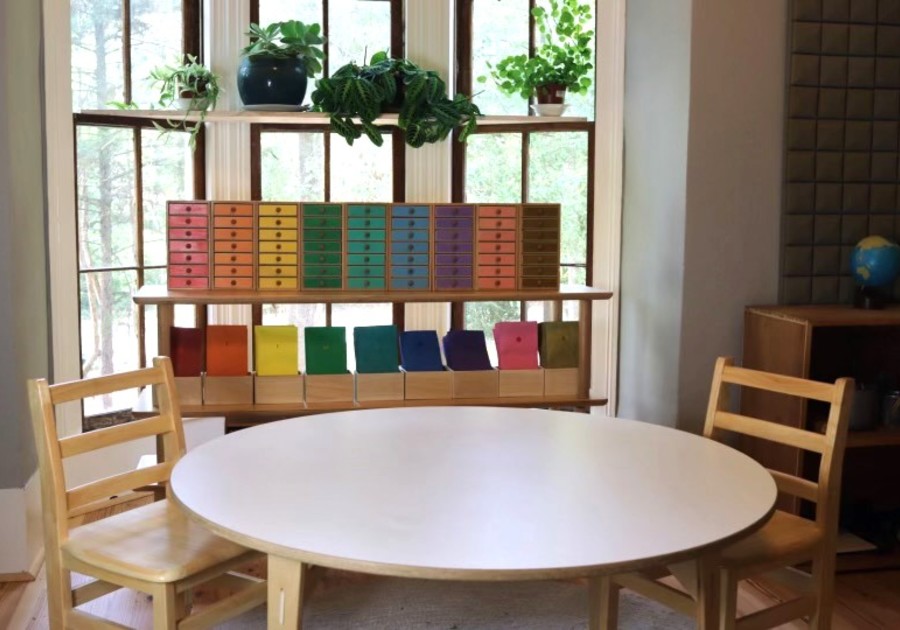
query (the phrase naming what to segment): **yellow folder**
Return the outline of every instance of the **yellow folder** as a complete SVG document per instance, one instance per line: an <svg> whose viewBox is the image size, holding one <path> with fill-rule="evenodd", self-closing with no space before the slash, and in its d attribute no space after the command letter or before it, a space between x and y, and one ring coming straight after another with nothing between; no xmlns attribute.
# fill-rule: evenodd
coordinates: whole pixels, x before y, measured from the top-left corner
<svg viewBox="0 0 900 630"><path fill-rule="evenodd" d="M254 326L254 344L256 373L260 376L293 375L298 374L298 330L296 326L289 325Z"/></svg>

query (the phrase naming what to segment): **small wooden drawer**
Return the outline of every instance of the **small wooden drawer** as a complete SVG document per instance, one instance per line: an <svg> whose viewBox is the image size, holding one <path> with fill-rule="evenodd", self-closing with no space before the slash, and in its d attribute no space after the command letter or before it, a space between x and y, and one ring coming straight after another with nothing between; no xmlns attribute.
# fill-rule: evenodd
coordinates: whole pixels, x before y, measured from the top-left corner
<svg viewBox="0 0 900 630"><path fill-rule="evenodd" d="M515 230L488 230L480 229L478 235L478 240L481 242L515 242L517 239L517 234Z"/></svg>
<svg viewBox="0 0 900 630"><path fill-rule="evenodd" d="M482 230L515 230L517 226L516 225L516 218L489 218L481 217L478 221L478 227Z"/></svg>
<svg viewBox="0 0 900 630"><path fill-rule="evenodd" d="M375 254L384 254L386 251L386 244L382 241L365 241L363 242L348 242L347 249L350 254L366 254L370 253ZM327 243L318 243L313 245L309 244L305 246L307 250L312 250L320 245L324 245ZM340 243L338 243L338 251Z"/></svg>
<svg viewBox="0 0 900 630"><path fill-rule="evenodd" d="M341 216L342 206L335 204L304 204L302 210L303 217L316 217Z"/></svg>
<svg viewBox="0 0 900 630"><path fill-rule="evenodd" d="M544 374L544 395L548 397L559 396L566 396L573 397L578 395L579 383L579 372L578 368L547 368L543 370Z"/></svg>
<svg viewBox="0 0 900 630"><path fill-rule="evenodd" d="M391 223L391 228L396 231L411 230L428 230L430 222L428 218L392 218Z"/></svg>
<svg viewBox="0 0 900 630"><path fill-rule="evenodd" d="M479 277L477 287L481 290L508 290L516 288L516 279L513 277L498 278L484 277Z"/></svg>
<svg viewBox="0 0 900 630"><path fill-rule="evenodd" d="M252 265L253 261L253 256L249 253L216 253L214 256L214 262L218 265Z"/></svg>
<svg viewBox="0 0 900 630"><path fill-rule="evenodd" d="M429 287L429 281L427 277L421 278L392 278L390 286L392 290L427 290Z"/></svg>
<svg viewBox="0 0 900 630"><path fill-rule="evenodd" d="M292 253L288 254L267 254L269 253L259 255L259 263L262 265L297 265L297 255Z"/></svg>
<svg viewBox="0 0 900 630"><path fill-rule="evenodd" d="M499 385L498 370L456 371L450 370L453 383L452 398L499 398Z"/></svg>
<svg viewBox="0 0 900 630"><path fill-rule="evenodd" d="M194 265L170 265L169 270L169 274L176 277L197 276L207 276L209 272L209 266L206 264L198 264Z"/></svg>
<svg viewBox="0 0 900 630"><path fill-rule="evenodd" d="M472 277L472 267L458 266L439 266L435 268L435 275L438 277Z"/></svg>
<svg viewBox="0 0 900 630"><path fill-rule="evenodd" d="M211 376L203 374L203 405L253 404L253 379L252 375L240 376Z"/></svg>
<svg viewBox="0 0 900 630"><path fill-rule="evenodd" d="M348 277L385 277L385 266L358 266L352 265L347 268Z"/></svg>
<svg viewBox="0 0 900 630"><path fill-rule="evenodd" d="M348 402L352 402L354 398L354 378L352 373L348 372L346 374L332 375L305 374L305 399L307 403Z"/></svg>
<svg viewBox="0 0 900 630"><path fill-rule="evenodd" d="M204 228L174 228L168 230L168 233L170 241L177 240L203 240L207 239L209 234L208 229Z"/></svg>
<svg viewBox="0 0 900 630"><path fill-rule="evenodd" d="M304 216L302 224L304 229L340 229L342 226L342 219L339 217L314 217Z"/></svg>
<svg viewBox="0 0 900 630"><path fill-rule="evenodd" d="M353 204L348 206L347 213L349 217L386 217L386 207L379 205L363 205Z"/></svg>
<svg viewBox="0 0 900 630"><path fill-rule="evenodd" d="M169 276L167 283L168 288L173 289L209 289L209 281L208 277L175 277Z"/></svg>
<svg viewBox="0 0 900 630"><path fill-rule="evenodd" d="M397 242L407 241L412 242L429 241L430 237L430 232L427 230L396 230L396 229L391 232L391 240Z"/></svg>
<svg viewBox="0 0 900 630"><path fill-rule="evenodd" d="M284 241L293 242L297 241L298 231L295 229L284 228L286 229L259 229L259 241Z"/></svg>
<svg viewBox="0 0 900 630"><path fill-rule="evenodd" d="M295 241L260 241L258 246L261 253L275 253L279 252L290 253L296 253L298 250L298 243Z"/></svg>
<svg viewBox="0 0 900 630"><path fill-rule="evenodd" d="M480 254L478 257L478 266L491 265L515 265L516 261L516 258L514 254L498 254L494 255L490 254Z"/></svg>
<svg viewBox="0 0 900 630"><path fill-rule="evenodd" d="M214 227L219 228L253 228L253 222L252 217L240 216L216 216L214 219Z"/></svg>
<svg viewBox="0 0 900 630"><path fill-rule="evenodd" d="M527 397L540 396L544 391L544 369L519 370L498 370L499 388L499 397Z"/></svg>
<svg viewBox="0 0 900 630"><path fill-rule="evenodd" d="M174 377L174 381L179 403L182 406L195 405L193 406L201 405L203 401L202 396L202 376L186 376L184 377Z"/></svg>
<svg viewBox="0 0 900 630"><path fill-rule="evenodd" d="M391 277L400 278L423 277L428 275L429 269L427 266L404 266L400 267L392 267L391 272Z"/></svg>
<svg viewBox="0 0 900 630"><path fill-rule="evenodd" d="M521 288L526 289L553 288L559 286L560 281L558 276L553 277L535 278L522 278L520 281Z"/></svg>
<svg viewBox="0 0 900 630"><path fill-rule="evenodd" d="M304 289L342 289L342 280L339 278L316 278L304 277L303 280L302 285Z"/></svg>
<svg viewBox="0 0 900 630"><path fill-rule="evenodd" d="M522 232L523 240L528 241L535 241L539 240L552 241L558 241L559 237L559 233L558 229L533 230L525 229Z"/></svg>
<svg viewBox="0 0 900 630"><path fill-rule="evenodd" d="M392 373L369 373L363 374L355 373L355 382L356 392L355 397L358 402L400 400L404 400L404 374L399 371Z"/></svg>
<svg viewBox="0 0 900 630"><path fill-rule="evenodd" d="M522 269L522 276L535 277L548 277L546 276L554 277L559 275L559 265L548 265L546 266L524 266Z"/></svg>
<svg viewBox="0 0 900 630"><path fill-rule="evenodd" d="M174 252L169 254L169 264L208 264L208 259L209 257L207 253L192 253Z"/></svg>
<svg viewBox="0 0 900 630"><path fill-rule="evenodd" d="M326 254L316 253L308 253L303 255L303 261L305 265L340 265L342 261L342 255L339 253L330 253Z"/></svg>
<svg viewBox="0 0 900 630"><path fill-rule="evenodd" d="M455 218L442 217L435 220L435 226L439 229L458 229L467 228L471 229L473 226L473 219L468 217L463 217Z"/></svg>
<svg viewBox="0 0 900 630"><path fill-rule="evenodd" d="M296 229L298 225L298 221L296 217L276 217L267 216L259 218L259 228L271 228L276 229L281 228Z"/></svg>
<svg viewBox="0 0 900 630"><path fill-rule="evenodd" d="M410 242L406 242L394 240L391 244L391 254L404 254L427 253L429 250L429 243L426 241Z"/></svg>
<svg viewBox="0 0 900 630"><path fill-rule="evenodd" d="M515 266L478 266L478 276L483 277L511 277L515 276Z"/></svg>
<svg viewBox="0 0 900 630"><path fill-rule="evenodd" d="M253 229L251 228L244 229L236 228L215 228L214 233L214 239L218 241L235 240L250 241L253 237Z"/></svg>
<svg viewBox="0 0 900 630"><path fill-rule="evenodd" d="M393 205L391 212L391 217L429 217L429 206L421 205Z"/></svg>
<svg viewBox="0 0 900 630"><path fill-rule="evenodd" d="M478 217L515 217L517 213L517 206L505 206L483 205L478 207Z"/></svg>
<svg viewBox="0 0 900 630"><path fill-rule="evenodd" d="M169 240L169 252L207 252L209 248L207 240L193 240L175 241Z"/></svg>
<svg viewBox="0 0 900 630"><path fill-rule="evenodd" d="M216 265L214 268L214 274L217 278L232 277L251 277L253 269L252 265Z"/></svg>
<svg viewBox="0 0 900 630"><path fill-rule="evenodd" d="M351 254L347 256L347 261L349 265L384 265L386 261L386 258L384 254ZM426 260L424 263L417 263L420 264L427 264L427 256L425 256ZM414 264L411 261L410 264ZM337 261L339 264L340 260Z"/></svg>
<svg viewBox="0 0 900 630"><path fill-rule="evenodd" d="M219 240L214 243L214 248L216 253L253 253L253 241L239 241Z"/></svg>
<svg viewBox="0 0 900 630"><path fill-rule="evenodd" d="M190 215L171 215L168 220L168 226L173 228L180 227L184 228L193 227L202 227L204 228L208 226L208 217L199 215L194 216Z"/></svg>
<svg viewBox="0 0 900 630"><path fill-rule="evenodd" d="M253 211L253 205L248 203L214 203L214 215L219 216L241 216L252 217Z"/></svg>
<svg viewBox="0 0 900 630"><path fill-rule="evenodd" d="M453 254L443 254L435 256L435 264L440 266L447 265L456 265L471 266L474 257L470 254L461 254L457 255Z"/></svg>
<svg viewBox="0 0 900 630"><path fill-rule="evenodd" d="M288 289L296 290L298 287L298 281L296 277L292 277L290 278L260 278L258 282L260 289L271 289L275 290Z"/></svg>
<svg viewBox="0 0 900 630"><path fill-rule="evenodd" d="M340 277L342 268L340 266L304 266L304 275L311 277L331 278Z"/></svg>
<svg viewBox="0 0 900 630"><path fill-rule="evenodd" d="M435 231L435 241L452 242L456 241L461 242L468 242L473 241L474 233L471 229L455 230L444 229Z"/></svg>
<svg viewBox="0 0 900 630"><path fill-rule="evenodd" d="M435 206L435 216L440 217L474 217L474 207L469 205L461 205L459 206Z"/></svg>
<svg viewBox="0 0 900 630"><path fill-rule="evenodd" d="M296 217L298 214L298 206L295 204L259 204L258 209L259 216L281 216Z"/></svg>
<svg viewBox="0 0 900 630"><path fill-rule="evenodd" d="M526 252L523 256L523 261L525 265L550 265L559 266L559 260L558 251L554 250L553 252L549 253L532 254Z"/></svg>
<svg viewBox="0 0 900 630"><path fill-rule="evenodd" d="M253 281L252 277L216 277L214 283L214 287L218 289L253 289Z"/></svg>
<svg viewBox="0 0 900 630"><path fill-rule="evenodd" d="M203 202L171 202L167 204L168 215L197 215L208 216L209 210L208 204Z"/></svg>
<svg viewBox="0 0 900 630"><path fill-rule="evenodd" d="M372 230L348 230L348 240L353 241L384 241L387 233L383 230L370 229Z"/></svg>
<svg viewBox="0 0 900 630"><path fill-rule="evenodd" d="M492 253L497 254L514 254L516 251L516 243L512 242L498 241L494 242L484 241L478 242L478 254L488 254Z"/></svg>
<svg viewBox="0 0 900 630"><path fill-rule="evenodd" d="M473 287L473 281L471 277L464 278L460 277L455 278L437 278L435 282L436 289L441 290L471 290Z"/></svg>
<svg viewBox="0 0 900 630"><path fill-rule="evenodd" d="M448 400L452 398L453 386L452 372L448 370L443 371L403 372L404 378L405 400Z"/></svg>
<svg viewBox="0 0 900 630"><path fill-rule="evenodd" d="M298 272L296 265L271 266L269 265L261 265L259 268L259 277L296 277Z"/></svg>
<svg viewBox="0 0 900 630"><path fill-rule="evenodd" d="M535 218L527 217L529 218L524 218L522 224L524 229L534 230L553 229L559 229L560 226L559 219L555 217L550 218L546 217L539 217Z"/></svg>
<svg viewBox="0 0 900 630"><path fill-rule="evenodd" d="M528 204L523 206L522 213L524 218L533 217L558 217L560 213L560 206L542 205L534 205Z"/></svg>
<svg viewBox="0 0 900 630"><path fill-rule="evenodd" d="M435 242L435 249L438 254L444 254L471 253L473 249L473 244L471 240L466 241L452 242Z"/></svg>
<svg viewBox="0 0 900 630"><path fill-rule="evenodd" d="M350 277L347 282L347 288L355 290L383 290L386 286L385 278L381 277L377 278L360 278Z"/></svg>
<svg viewBox="0 0 900 630"><path fill-rule="evenodd" d="M522 242L522 250L524 254L537 253L551 253L558 255L560 245L558 241L539 241L532 240Z"/></svg>
<svg viewBox="0 0 900 630"><path fill-rule="evenodd" d="M334 230L305 229L303 236L304 242L317 241L336 241L340 242L342 239L342 231L338 229Z"/></svg>
<svg viewBox="0 0 900 630"><path fill-rule="evenodd" d="M363 218L355 217L348 219L348 228L352 230L355 229L362 229L367 230L371 229L382 230L386 229L386 219L382 217L378 218Z"/></svg>
<svg viewBox="0 0 900 630"><path fill-rule="evenodd" d="M254 398L256 404L299 404L304 402L304 378L303 374L291 375L265 376L255 375Z"/></svg>

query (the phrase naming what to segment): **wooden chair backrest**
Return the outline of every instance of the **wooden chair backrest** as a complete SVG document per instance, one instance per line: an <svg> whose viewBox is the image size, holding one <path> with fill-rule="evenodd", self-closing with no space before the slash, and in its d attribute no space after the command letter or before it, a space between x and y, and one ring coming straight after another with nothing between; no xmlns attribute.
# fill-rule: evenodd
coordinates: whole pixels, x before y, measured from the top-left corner
<svg viewBox="0 0 900 630"><path fill-rule="evenodd" d="M780 492L816 503L816 522L821 526L836 526L843 455L846 442L850 407L854 384L851 378L840 378L832 384L734 366L732 358L720 357L716 362L704 430L704 436L717 439L721 430L737 433L820 454L821 458L817 479L813 481L796 475L769 469ZM730 412L728 390L729 385L745 387L829 403L825 434Z"/></svg>
<svg viewBox="0 0 900 630"><path fill-rule="evenodd" d="M58 538L57 543L64 541L69 533L68 519L84 511L85 507L131 490L153 484L166 484L175 463L186 450L180 410L175 392L173 371L169 357L156 357L151 367L123 373L49 385L45 379L32 379L28 383L32 422L39 464L45 527L52 526ZM59 439L57 431L56 405L115 392L148 386L156 388L159 415ZM155 465L125 472L67 489L63 460L70 457L146 437L157 437L157 445L162 445L160 461Z"/></svg>

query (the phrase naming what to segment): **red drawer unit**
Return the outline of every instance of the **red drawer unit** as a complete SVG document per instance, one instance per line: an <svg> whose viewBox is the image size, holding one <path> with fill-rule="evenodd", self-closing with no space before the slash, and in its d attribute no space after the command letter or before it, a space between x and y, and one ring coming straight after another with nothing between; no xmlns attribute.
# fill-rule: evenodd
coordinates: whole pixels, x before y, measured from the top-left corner
<svg viewBox="0 0 900 630"><path fill-rule="evenodd" d="M525 204L522 209L521 224L521 238L519 289L546 289L560 286L560 206L556 204Z"/></svg>
<svg viewBox="0 0 900 630"><path fill-rule="evenodd" d="M519 250L519 231L518 226L520 206L511 204L502 205L482 205L478 207L476 238L477 242L476 289L481 290L504 290L515 289L517 282L517 262Z"/></svg>
<svg viewBox="0 0 900 630"><path fill-rule="evenodd" d="M213 287L220 289L254 289L254 259L256 250L254 236L254 206L252 202L223 201L213 203L211 228L213 261L212 269Z"/></svg>
<svg viewBox="0 0 900 630"><path fill-rule="evenodd" d="M208 289L210 285L209 245L210 205L208 201L169 201L167 205L167 213L168 289Z"/></svg>

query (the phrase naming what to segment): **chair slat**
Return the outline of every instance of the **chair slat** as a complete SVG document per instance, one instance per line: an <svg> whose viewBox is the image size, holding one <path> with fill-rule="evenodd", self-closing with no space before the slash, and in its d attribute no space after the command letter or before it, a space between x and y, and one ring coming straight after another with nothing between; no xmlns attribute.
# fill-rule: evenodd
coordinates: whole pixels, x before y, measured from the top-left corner
<svg viewBox="0 0 900 630"><path fill-rule="evenodd" d="M811 481L804 479L775 470L768 469L770 473L773 477L779 490L788 494L816 503L818 503L819 498L818 494L819 490L819 485Z"/></svg>
<svg viewBox="0 0 900 630"><path fill-rule="evenodd" d="M79 610L69 610L66 617L66 628L73 630L132 630L130 627L99 617L87 612Z"/></svg>
<svg viewBox="0 0 900 630"><path fill-rule="evenodd" d="M141 419L119 425L104 428L60 439L60 448L61 456L65 458L121 443L165 433L172 429L170 419L160 416L154 416L149 418Z"/></svg>
<svg viewBox="0 0 900 630"><path fill-rule="evenodd" d="M833 397L834 385L830 383L823 383L780 374L762 372L745 368L731 366L724 369L722 378L723 382L759 389L767 390L783 394L817 400L830 403Z"/></svg>
<svg viewBox="0 0 900 630"><path fill-rule="evenodd" d="M164 380L164 376L160 371L154 368L145 368L137 370L54 385L50 387L51 399L54 405L76 400L112 393L118 391L144 387L150 384L161 384Z"/></svg>
<svg viewBox="0 0 900 630"><path fill-rule="evenodd" d="M720 411L715 413L714 426L718 428L743 434L818 453L822 453L826 449L825 437L819 434L772 422L768 422L729 412Z"/></svg>
<svg viewBox="0 0 900 630"><path fill-rule="evenodd" d="M151 467L139 469L108 477L98 481L76 487L67 492L68 513L71 514L84 505L143 486L168 480L174 464L170 462L165 462Z"/></svg>

